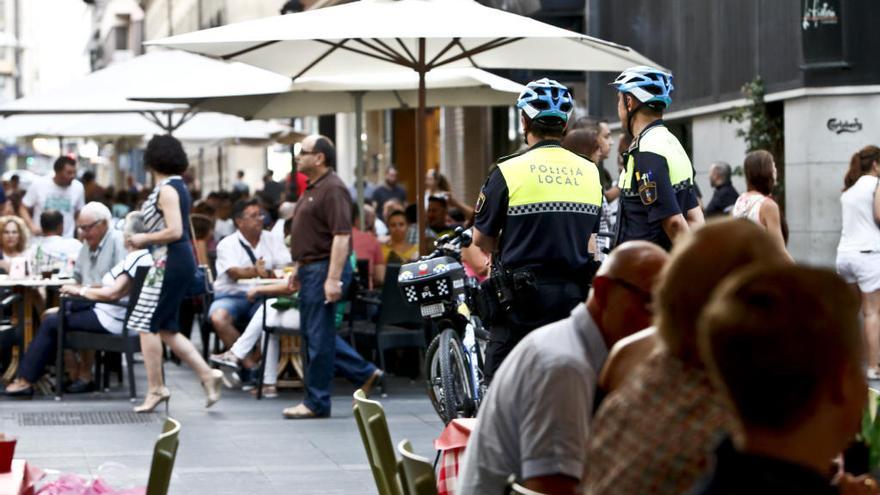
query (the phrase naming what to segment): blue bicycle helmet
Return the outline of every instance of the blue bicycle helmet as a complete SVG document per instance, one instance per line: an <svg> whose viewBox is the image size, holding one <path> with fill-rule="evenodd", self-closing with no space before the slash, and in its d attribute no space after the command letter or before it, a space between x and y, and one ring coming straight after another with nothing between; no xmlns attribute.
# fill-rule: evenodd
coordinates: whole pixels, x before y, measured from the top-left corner
<svg viewBox="0 0 880 495"><path fill-rule="evenodd" d="M562 119L563 124L567 123L573 111L574 106L572 97L568 88L554 80L543 78L538 80L530 82L519 96L516 103L517 108L523 111L530 120L552 118Z"/></svg>
<svg viewBox="0 0 880 495"><path fill-rule="evenodd" d="M619 92L630 94L645 105L660 110L668 108L672 102L670 94L674 88L672 82L672 74L658 69L646 66L636 66L625 70L611 83Z"/></svg>

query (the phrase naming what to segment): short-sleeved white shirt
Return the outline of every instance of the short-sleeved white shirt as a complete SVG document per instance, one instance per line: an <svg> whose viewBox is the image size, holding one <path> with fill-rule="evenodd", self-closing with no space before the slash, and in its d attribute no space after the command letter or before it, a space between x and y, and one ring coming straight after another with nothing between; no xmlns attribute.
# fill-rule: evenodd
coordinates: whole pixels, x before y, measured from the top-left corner
<svg viewBox="0 0 880 495"><path fill-rule="evenodd" d="M47 210L57 210L62 214L64 221L63 237L73 238L75 233L75 215L84 205L84 187L78 180L73 180L69 186L63 187L56 184L51 175L36 179L30 185L22 200L22 204L33 209L33 220L35 224L39 224L41 213Z"/></svg>
<svg viewBox="0 0 880 495"><path fill-rule="evenodd" d="M462 495L505 493L508 477L513 473L519 483L534 477L564 475L580 480L584 467L598 374L607 358L608 350L599 330L583 303L572 311L570 317L534 330L521 341L505 359L495 376L478 414L477 425L471 434L459 474L459 482L456 493Z"/></svg>
<svg viewBox="0 0 880 495"><path fill-rule="evenodd" d="M76 260L82 248L82 244L79 240L72 238L68 238L56 235L37 237L29 248L29 257L32 259L36 257L38 246L41 250L43 256L52 262L72 260Z"/></svg>
<svg viewBox="0 0 880 495"><path fill-rule="evenodd" d="M263 258L267 270L279 268L292 262L290 251L285 246L283 242L266 230L261 231L260 240L256 246L251 245L237 229L234 233L224 238L218 243L216 264L217 278L214 284L214 290L216 294L238 294L245 293L250 287L246 284L238 283L229 276L228 272L229 268L245 268L255 266L243 245L248 245L256 259Z"/></svg>
<svg viewBox="0 0 880 495"><path fill-rule="evenodd" d="M878 187L878 178L870 175L863 175L850 188L843 192L840 199L842 210L842 230L838 248L838 252L856 252L865 251L880 252L880 230L874 218L873 209L874 196Z"/></svg>
<svg viewBox="0 0 880 495"><path fill-rule="evenodd" d="M140 249L127 254L124 260L112 267L110 271L104 274L101 282L104 287L110 287L114 285L117 278L124 275L134 279L137 268L143 266L149 266L153 264L153 259L148 249ZM121 334L125 317L126 308L119 306L101 303L95 303L94 311L101 325L109 332L116 335ZM128 297L123 297L119 302L124 304L128 303Z"/></svg>

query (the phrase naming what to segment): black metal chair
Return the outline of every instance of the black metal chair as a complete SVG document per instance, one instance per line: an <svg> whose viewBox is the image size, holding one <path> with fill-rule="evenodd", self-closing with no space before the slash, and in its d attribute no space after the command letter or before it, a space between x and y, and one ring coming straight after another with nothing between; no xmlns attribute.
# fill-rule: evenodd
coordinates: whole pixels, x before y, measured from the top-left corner
<svg viewBox="0 0 880 495"><path fill-rule="evenodd" d="M427 346L424 332L425 322L418 308L406 302L402 295L397 281L400 268L400 264L389 264L386 268L385 280L381 290L379 300L374 302L379 304L375 327L375 333L376 349L381 369L386 369L385 360L385 352L392 349L403 348L419 348L421 362Z"/></svg>
<svg viewBox="0 0 880 495"><path fill-rule="evenodd" d="M7 367L12 364L12 347L17 346L20 350L23 339L23 326L24 316L23 305L15 305L21 300L21 296L14 292L7 290L2 290L0 293L0 361L7 368L3 378L7 380L13 379L12 370Z"/></svg>
<svg viewBox="0 0 880 495"><path fill-rule="evenodd" d="M133 401L136 397L136 387L134 373L134 363L133 354L141 349L138 332L132 332L129 328L128 322L136 304L150 267L143 266L137 268L134 279L130 285L128 304L114 303L107 303L127 308L121 335L102 334L86 332L67 331L64 306L67 301L83 299L66 296L61 298L59 313L58 334L56 362L56 398L60 399L63 394L64 363L63 354L65 349L84 350L93 350L105 352L119 352L125 357L129 384L129 395Z"/></svg>

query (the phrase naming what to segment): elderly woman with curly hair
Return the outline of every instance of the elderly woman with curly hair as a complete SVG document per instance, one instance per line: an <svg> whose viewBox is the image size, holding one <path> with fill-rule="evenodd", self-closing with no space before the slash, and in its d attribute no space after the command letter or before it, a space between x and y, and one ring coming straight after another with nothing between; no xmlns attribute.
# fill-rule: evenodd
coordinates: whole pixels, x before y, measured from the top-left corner
<svg viewBox="0 0 880 495"><path fill-rule="evenodd" d="M21 218L14 216L4 216L0 218L0 267L8 272L10 267L10 258L24 256L27 247L28 239L28 230Z"/></svg>

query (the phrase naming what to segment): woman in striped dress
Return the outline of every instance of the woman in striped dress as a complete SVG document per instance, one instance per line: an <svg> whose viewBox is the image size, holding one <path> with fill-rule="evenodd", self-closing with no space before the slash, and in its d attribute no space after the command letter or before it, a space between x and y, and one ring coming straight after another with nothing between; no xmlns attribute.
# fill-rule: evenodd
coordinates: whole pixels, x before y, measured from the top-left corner
<svg viewBox="0 0 880 495"><path fill-rule="evenodd" d="M164 385L162 371L162 342L168 345L175 354L198 374L206 394L206 408L212 405L220 398L220 382L223 372L210 368L188 338L179 334L178 311L185 294L194 283L196 268L187 221L192 201L180 175L188 168L187 157L179 141L170 135L154 136L148 143L143 160L152 171L156 186L142 207L146 233L133 235L130 241L135 247L150 247L154 260L129 321L130 327L140 332L140 342L150 390L142 405L135 408L135 412L150 412L158 405L170 399L170 392Z"/></svg>

